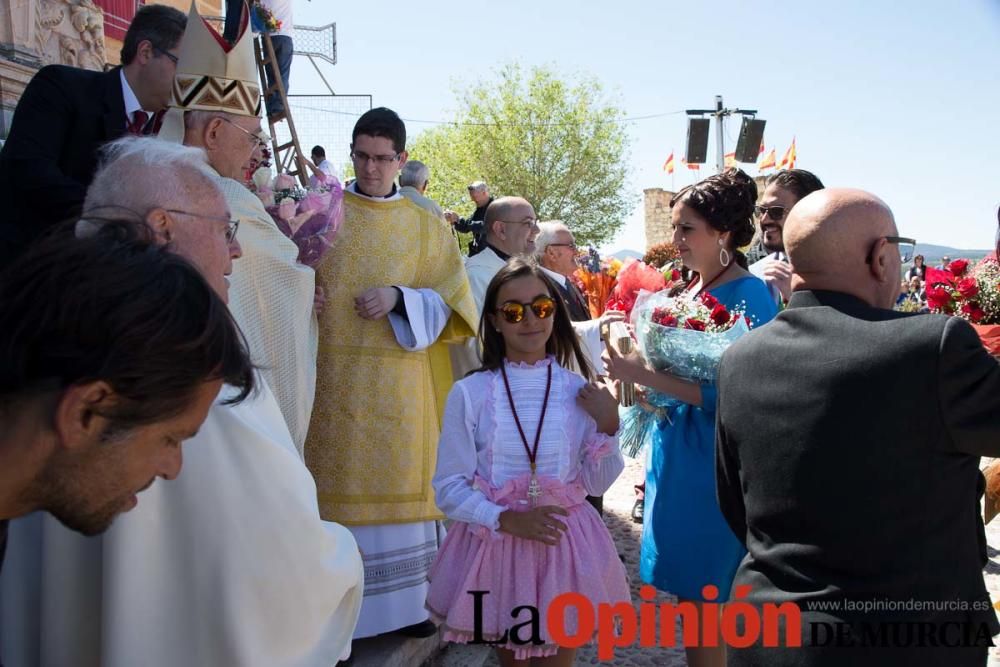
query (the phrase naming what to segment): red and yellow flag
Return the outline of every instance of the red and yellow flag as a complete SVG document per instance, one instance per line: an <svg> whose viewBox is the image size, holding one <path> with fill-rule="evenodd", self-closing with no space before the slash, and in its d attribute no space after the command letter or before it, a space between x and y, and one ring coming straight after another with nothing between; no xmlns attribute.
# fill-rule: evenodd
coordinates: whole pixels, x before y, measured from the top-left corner
<svg viewBox="0 0 1000 667"><path fill-rule="evenodd" d="M731 152L724 155L724 168L737 167L735 156L735 152Z"/></svg>
<svg viewBox="0 0 1000 667"><path fill-rule="evenodd" d="M670 174L674 174L675 163L674 158L674 154L673 150L667 158L663 165L663 170Z"/></svg>
<svg viewBox="0 0 1000 667"><path fill-rule="evenodd" d="M780 168L783 169L787 168L790 169L794 168L794 164L796 156L795 145L795 137L793 137L792 143L786 151L780 163Z"/></svg>
<svg viewBox="0 0 1000 667"><path fill-rule="evenodd" d="M762 171L766 169L773 169L776 165L776 149L772 148L770 152L765 156L758 166L758 170Z"/></svg>
<svg viewBox="0 0 1000 667"><path fill-rule="evenodd" d="M697 163L689 163L682 157L681 161L688 169L696 171L700 169L700 165Z"/></svg>
<svg viewBox="0 0 1000 667"><path fill-rule="evenodd" d="M762 140L760 144L758 156L763 155L765 151L765 146L763 140Z"/></svg>

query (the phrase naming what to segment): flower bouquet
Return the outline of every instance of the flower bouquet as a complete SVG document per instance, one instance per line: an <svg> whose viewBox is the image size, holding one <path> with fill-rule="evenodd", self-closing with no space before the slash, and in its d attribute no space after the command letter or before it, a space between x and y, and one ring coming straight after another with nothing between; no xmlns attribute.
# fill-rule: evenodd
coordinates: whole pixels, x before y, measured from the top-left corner
<svg viewBox="0 0 1000 667"><path fill-rule="evenodd" d="M927 304L931 312L958 316L969 321L976 330L987 351L993 356L1000 356L1000 266L994 258L986 258L971 268L968 259L956 259L949 264L946 270L926 268L926 294Z"/></svg>
<svg viewBox="0 0 1000 667"><path fill-rule="evenodd" d="M298 261L308 266L315 268L332 245L333 240L343 221L343 190L336 178L329 177L316 189L307 190L297 186L295 179L286 174L280 174L272 180L270 169L261 168L253 176L256 192L279 230L299 247Z"/></svg>
<svg viewBox="0 0 1000 667"><path fill-rule="evenodd" d="M261 4L259 0L254 0L251 5L250 10L250 21L253 32L262 33L272 33L281 29L283 22L276 18L272 12L266 7Z"/></svg>
<svg viewBox="0 0 1000 667"><path fill-rule="evenodd" d="M621 265L621 261L614 258L607 260L601 260L595 250L592 248L579 260L580 266L573 275L574 282L586 298L591 317L596 318L603 314L608 298L616 283L616 277Z"/></svg>
<svg viewBox="0 0 1000 667"><path fill-rule="evenodd" d="M607 301L606 309L624 312L627 319L631 316L638 296L641 291L653 293L669 288L663 274L659 270L639 261L630 259L626 261L618 273L616 283Z"/></svg>
<svg viewBox="0 0 1000 667"><path fill-rule="evenodd" d="M694 299L684 295L672 297L665 291L651 294L643 291L636 299L633 318L639 349L649 365L657 371L664 371L683 379L699 382L710 382L715 380L722 354L731 344L750 329L750 321L740 312L731 312L709 293L705 293ZM677 398L646 388L644 399L636 405L627 409L622 416L621 447L626 455L635 457L647 440L654 425L661 419L669 419L671 410L682 403Z"/></svg>

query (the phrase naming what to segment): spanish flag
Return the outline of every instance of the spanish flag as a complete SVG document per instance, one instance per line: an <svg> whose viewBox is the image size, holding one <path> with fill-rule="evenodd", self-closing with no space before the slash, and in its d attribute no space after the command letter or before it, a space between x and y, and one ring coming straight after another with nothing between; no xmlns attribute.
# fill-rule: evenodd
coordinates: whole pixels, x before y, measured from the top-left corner
<svg viewBox="0 0 1000 667"><path fill-rule="evenodd" d="M666 160L663 165L663 170L669 174L673 174L675 167L674 154L673 149L672 151Z"/></svg>
<svg viewBox="0 0 1000 667"><path fill-rule="evenodd" d="M760 144L758 156L763 155L765 151L765 146L763 140L762 140Z"/></svg>
<svg viewBox="0 0 1000 667"><path fill-rule="evenodd" d="M785 153L780 163L780 168L783 169L787 168L790 169L794 168L794 164L796 156L795 147L795 139L793 136L793 141Z"/></svg>
<svg viewBox="0 0 1000 667"><path fill-rule="evenodd" d="M731 152L733 153L728 153L724 155L724 167L726 168L737 167L735 156L735 152Z"/></svg>
<svg viewBox="0 0 1000 667"><path fill-rule="evenodd" d="M758 166L758 170L762 171L766 169L773 169L776 165L776 149L772 148L770 152L765 156Z"/></svg>
<svg viewBox="0 0 1000 667"><path fill-rule="evenodd" d="M690 170L696 171L700 169L700 165L696 163L689 163L683 158L681 158L681 163L686 166Z"/></svg>

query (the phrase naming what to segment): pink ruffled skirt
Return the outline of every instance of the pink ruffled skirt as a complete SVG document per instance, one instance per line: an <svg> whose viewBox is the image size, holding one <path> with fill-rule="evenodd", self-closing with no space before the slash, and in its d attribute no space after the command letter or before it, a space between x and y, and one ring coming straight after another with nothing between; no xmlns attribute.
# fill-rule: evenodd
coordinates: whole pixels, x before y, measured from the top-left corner
<svg viewBox="0 0 1000 667"><path fill-rule="evenodd" d="M549 634L546 619L550 602L559 595L572 592L584 595L593 606L631 601L625 570L607 528L596 511L585 500L586 492L580 483L562 484L555 480L538 478L543 491L538 505L557 505L568 509L569 517L557 517L568 526L559 544L553 546L499 532L492 533L486 527L457 522L452 526L429 573L430 585L426 606L435 621L442 625L444 640L467 644L475 638L475 597L468 591L488 591L480 599L481 611L480 638L491 641L503 637L510 627L530 620L529 612L524 610L512 617L513 609L527 605L538 610L541 644L520 644L509 641L497 645L514 651L516 659L554 655L559 648ZM527 499L528 474L495 489L478 476L475 485L493 502L516 511L529 510ZM577 620L570 606L562 624L571 637L577 631ZM530 635L530 625L518 629L523 641Z"/></svg>

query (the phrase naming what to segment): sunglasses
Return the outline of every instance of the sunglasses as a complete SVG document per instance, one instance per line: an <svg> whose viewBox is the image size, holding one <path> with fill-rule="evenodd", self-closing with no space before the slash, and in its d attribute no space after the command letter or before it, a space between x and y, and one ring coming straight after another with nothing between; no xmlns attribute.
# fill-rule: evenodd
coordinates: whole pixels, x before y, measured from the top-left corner
<svg viewBox="0 0 1000 667"><path fill-rule="evenodd" d="M539 296L529 303L523 303L515 301L508 301L504 303L497 309L505 320L509 323L514 324L521 322L524 318L526 313L526 309L530 307L531 310L538 319L546 319L552 316L556 309L556 303L550 296Z"/></svg>
<svg viewBox="0 0 1000 667"><path fill-rule="evenodd" d="M761 219L768 218L776 222L781 221L785 216L786 212L786 208L782 206L772 206L768 207L760 206L755 206L754 211L757 217Z"/></svg>

